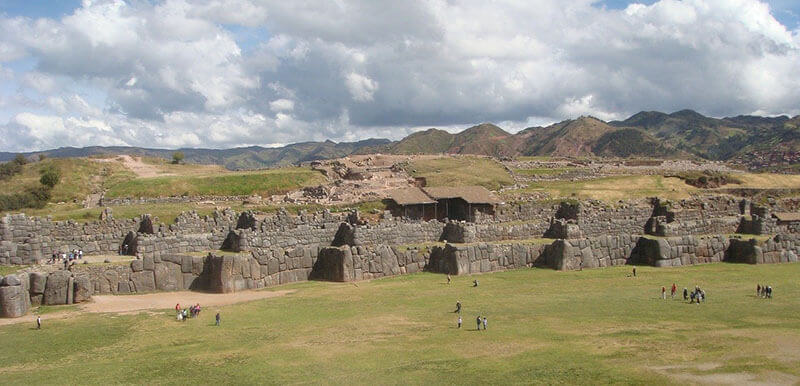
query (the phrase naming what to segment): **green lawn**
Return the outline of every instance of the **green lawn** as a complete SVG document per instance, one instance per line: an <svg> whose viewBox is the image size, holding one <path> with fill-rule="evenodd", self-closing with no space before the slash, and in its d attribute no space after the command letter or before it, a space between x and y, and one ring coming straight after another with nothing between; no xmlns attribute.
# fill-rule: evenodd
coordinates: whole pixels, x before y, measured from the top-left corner
<svg viewBox="0 0 800 386"><path fill-rule="evenodd" d="M110 198L119 197L149 197L187 195L213 195L217 196L248 195L256 194L264 196L284 193L308 185L318 184L324 181L324 177L318 172L305 168L283 168L263 171L226 173L217 175L197 176L171 176L147 178L141 178L120 183L111 187L105 195Z"/></svg>
<svg viewBox="0 0 800 386"><path fill-rule="evenodd" d="M564 167L562 168L542 168L520 169L514 169L514 173L521 175L528 176L549 176L561 174L575 170L578 168L572 167Z"/></svg>
<svg viewBox="0 0 800 386"><path fill-rule="evenodd" d="M405 169L411 175L415 177L425 177L429 186L460 186L479 185L495 191L503 186L513 185L513 178L503 166L492 159L479 157L461 157L450 157L430 159L423 159L411 162Z"/></svg>
<svg viewBox="0 0 800 386"><path fill-rule="evenodd" d="M214 308L207 308L200 319L178 324L170 310L132 315L92 314L71 319L48 320L41 332L26 324L0 326L0 339L8 349L0 351L0 378L5 384L94 383L181 384L192 382L219 384L353 383L360 384L496 384L500 383L579 384L687 384L723 378L742 383L771 380L800 381L800 288L797 284L800 264L762 265L714 264L673 269L640 267L636 278L628 277L629 267L566 272L532 269L454 278L448 286L443 275L425 273L357 283L308 282L279 287L296 291L286 296L221 307L222 327L213 327ZM669 287L675 281L680 289L698 284L706 290L708 301L698 306L659 298L661 286ZM774 286L776 298L767 300L754 297L756 281ZM457 299L463 303L464 328L455 329L456 316L451 312ZM474 319L478 314L488 316L489 331L476 332ZM473 278L480 280L479 288L471 288Z"/></svg>

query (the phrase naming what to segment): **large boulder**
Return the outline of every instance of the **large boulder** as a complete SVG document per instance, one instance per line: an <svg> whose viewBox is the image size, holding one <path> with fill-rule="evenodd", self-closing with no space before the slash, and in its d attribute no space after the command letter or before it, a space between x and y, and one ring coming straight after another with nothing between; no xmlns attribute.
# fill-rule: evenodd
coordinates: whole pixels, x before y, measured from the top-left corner
<svg viewBox="0 0 800 386"><path fill-rule="evenodd" d="M88 276L77 276L74 281L74 303L78 303L83 302L90 300L93 292L93 286L91 281Z"/></svg>
<svg viewBox="0 0 800 386"><path fill-rule="evenodd" d="M13 286L4 286L0 287L0 317L14 318L22 316L27 313L29 306L29 302L27 298L28 294L26 293L21 285L15 285Z"/></svg>
<svg viewBox="0 0 800 386"><path fill-rule="evenodd" d="M0 281L0 285L7 286L19 286L22 284L18 276L13 274L7 276Z"/></svg>
<svg viewBox="0 0 800 386"><path fill-rule="evenodd" d="M151 271L143 271L139 272L135 272L130 274L130 279L133 283L135 292L140 293L148 292L152 292L156 290L156 287L154 277L154 273Z"/></svg>
<svg viewBox="0 0 800 386"><path fill-rule="evenodd" d="M210 264L210 272L208 272L208 287L209 291L219 293L229 293L235 291L235 286L233 278L233 270L234 260L233 256L228 255L224 256L218 256L210 254L207 258Z"/></svg>
<svg viewBox="0 0 800 386"><path fill-rule="evenodd" d="M53 305L68 304L68 300L71 299L71 295L72 289L69 284L72 276L72 272L61 270L51 273L47 278L44 294L43 303L46 305Z"/></svg>
<svg viewBox="0 0 800 386"><path fill-rule="evenodd" d="M30 276L30 294L43 294L45 290L45 287L47 279L47 275L43 273L37 272L33 272Z"/></svg>
<svg viewBox="0 0 800 386"><path fill-rule="evenodd" d="M340 247L327 247L320 250L318 257L311 271L310 276L312 280L321 280L342 282L355 281L355 276L354 263L352 253L349 247L344 246Z"/></svg>
<svg viewBox="0 0 800 386"><path fill-rule="evenodd" d="M163 262L159 264L156 264L154 273L155 279L155 284L157 289L163 291L176 291L183 290L183 276L181 270L181 266L178 264Z"/></svg>

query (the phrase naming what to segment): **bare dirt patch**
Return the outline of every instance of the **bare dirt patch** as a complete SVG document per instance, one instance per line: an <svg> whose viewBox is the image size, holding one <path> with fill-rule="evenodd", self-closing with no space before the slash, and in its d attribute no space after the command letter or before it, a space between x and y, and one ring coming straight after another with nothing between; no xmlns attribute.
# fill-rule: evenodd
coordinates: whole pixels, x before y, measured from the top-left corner
<svg viewBox="0 0 800 386"><path fill-rule="evenodd" d="M119 155L114 158L103 158L93 159L94 161L101 162L119 162L136 174L139 177L143 178L175 175L170 173L166 173L156 165L146 163L141 160L141 157L133 157L129 155Z"/></svg>
<svg viewBox="0 0 800 386"><path fill-rule="evenodd" d="M262 290L247 291L225 294L219 294L184 291L155 293L136 295L96 295L92 297L92 301L79 306L79 311L72 310L68 311L48 313L41 316L43 321L51 319L61 319L75 317L84 313L109 313L130 314L149 310L174 308L176 304L180 304L184 307L198 303L204 308L221 306L263 299L282 296L293 293L293 290L272 291ZM0 318L0 325L6 325L20 323L35 323L36 314L30 313L20 318Z"/></svg>
<svg viewBox="0 0 800 386"><path fill-rule="evenodd" d="M220 306L256 300L286 295L294 291L265 291L246 291L224 294L205 293L186 291L155 293L138 295L105 295L93 296L91 302L80 307L83 312L113 312L117 313L153 309L174 308L176 304L189 305L199 303L202 307Z"/></svg>
<svg viewBox="0 0 800 386"><path fill-rule="evenodd" d="M754 385L793 385L797 383L800 378L793 375L775 371L769 371L758 374L754 374L746 372L697 374L697 371L709 371L715 369L721 365L714 363L709 363L705 364L680 366L663 366L649 367L657 372L679 381L694 384L735 385L743 384Z"/></svg>

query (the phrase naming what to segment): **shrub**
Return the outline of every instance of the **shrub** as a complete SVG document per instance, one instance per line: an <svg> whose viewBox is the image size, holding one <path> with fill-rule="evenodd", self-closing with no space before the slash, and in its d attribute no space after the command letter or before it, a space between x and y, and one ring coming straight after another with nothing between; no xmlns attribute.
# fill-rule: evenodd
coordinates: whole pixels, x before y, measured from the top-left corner
<svg viewBox="0 0 800 386"><path fill-rule="evenodd" d="M61 176L61 171L56 167L52 165L41 169L40 172L41 176L40 179L40 183L45 186L51 189L60 182Z"/></svg>
<svg viewBox="0 0 800 386"><path fill-rule="evenodd" d="M179 151L177 151L172 154L173 159L172 163L175 164L179 164L184 158L184 153Z"/></svg>

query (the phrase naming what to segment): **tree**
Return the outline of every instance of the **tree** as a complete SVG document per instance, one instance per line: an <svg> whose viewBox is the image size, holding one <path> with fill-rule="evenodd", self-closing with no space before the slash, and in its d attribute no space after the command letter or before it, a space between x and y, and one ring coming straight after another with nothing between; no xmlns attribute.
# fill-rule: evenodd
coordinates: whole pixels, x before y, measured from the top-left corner
<svg viewBox="0 0 800 386"><path fill-rule="evenodd" d="M23 155L18 153L12 162L18 165L24 165L28 163L28 162L27 158Z"/></svg>
<svg viewBox="0 0 800 386"><path fill-rule="evenodd" d="M175 164L179 164L184 159L184 155L183 152L177 151L172 154L173 159L172 163Z"/></svg>
<svg viewBox="0 0 800 386"><path fill-rule="evenodd" d="M41 175L40 179L40 183L45 186L51 189L60 182L61 174L60 170L54 166L51 165L40 170Z"/></svg>

